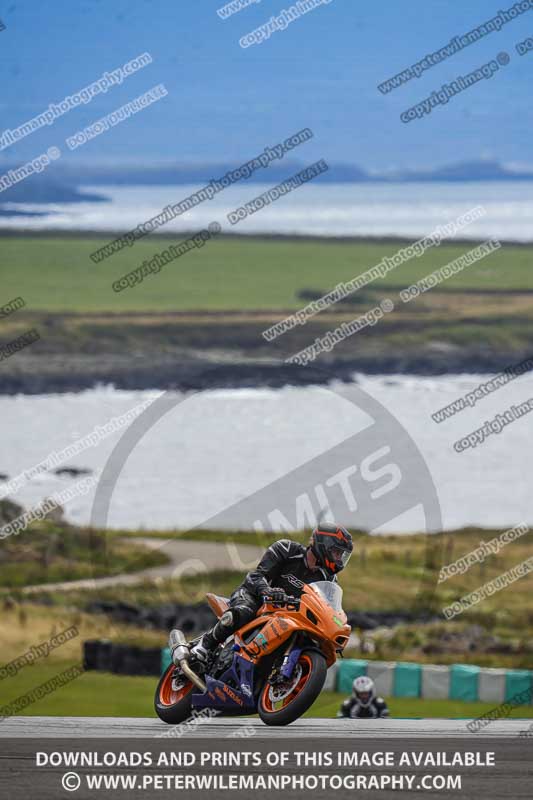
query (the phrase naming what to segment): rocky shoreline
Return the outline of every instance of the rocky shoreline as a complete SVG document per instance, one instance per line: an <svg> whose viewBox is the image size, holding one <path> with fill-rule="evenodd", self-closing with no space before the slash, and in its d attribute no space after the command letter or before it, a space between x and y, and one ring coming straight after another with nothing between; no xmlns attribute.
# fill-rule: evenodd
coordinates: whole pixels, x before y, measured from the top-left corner
<svg viewBox="0 0 533 800"><path fill-rule="evenodd" d="M418 353L393 353L344 359L321 359L305 367L288 364L283 361L247 358L237 359L235 353L213 354L211 358L190 355L155 357L146 354L128 357L123 354L94 356L67 354L44 357L19 354L12 365L5 361L0 376L0 395L80 392L101 385L110 385L123 390L161 390L198 391L217 388L240 388L298 386L326 384L332 380L351 381L355 373L427 376L468 373L496 373L528 357L528 353L495 352L488 349L464 349L441 352L429 349Z"/></svg>

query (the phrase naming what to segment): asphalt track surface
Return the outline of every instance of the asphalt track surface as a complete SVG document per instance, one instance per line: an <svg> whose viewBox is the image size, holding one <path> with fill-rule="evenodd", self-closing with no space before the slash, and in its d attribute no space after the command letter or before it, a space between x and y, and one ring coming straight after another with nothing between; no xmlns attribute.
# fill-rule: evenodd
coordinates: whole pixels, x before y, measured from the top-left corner
<svg viewBox="0 0 533 800"><path fill-rule="evenodd" d="M311 718L303 719L283 728L266 726L257 717L249 718L240 717L202 721L194 731L188 731L183 735L196 738L209 737L220 739L234 736L246 725L249 733L263 739L288 738L393 738L444 738L515 737L530 726L532 719L509 719L492 722L478 733L472 734L466 726L469 719L426 719L346 720ZM0 725L0 738L149 738L163 735L170 736L172 729L180 726L169 726L157 719L142 718L82 717L38 717L28 716L6 718Z"/></svg>

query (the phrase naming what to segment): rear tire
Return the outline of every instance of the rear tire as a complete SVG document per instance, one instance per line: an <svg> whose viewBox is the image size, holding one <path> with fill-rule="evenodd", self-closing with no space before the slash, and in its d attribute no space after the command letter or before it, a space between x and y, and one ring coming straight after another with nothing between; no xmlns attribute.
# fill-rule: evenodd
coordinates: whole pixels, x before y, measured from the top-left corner
<svg viewBox="0 0 533 800"><path fill-rule="evenodd" d="M178 724L190 717L192 709L192 694L195 687L191 681L188 681L182 689L176 691L172 689L172 677L176 668L172 663L161 677L155 692L154 702L154 706L156 713L160 719L168 724Z"/></svg>
<svg viewBox="0 0 533 800"><path fill-rule="evenodd" d="M267 682L261 691L258 704L258 714L264 723L271 726L282 726L287 725L299 718L309 709L320 693L326 680L327 670L326 661L323 655L314 650L302 651L297 663L302 669L302 675L298 684L283 702L286 703L279 710L275 710L271 697L271 686Z"/></svg>

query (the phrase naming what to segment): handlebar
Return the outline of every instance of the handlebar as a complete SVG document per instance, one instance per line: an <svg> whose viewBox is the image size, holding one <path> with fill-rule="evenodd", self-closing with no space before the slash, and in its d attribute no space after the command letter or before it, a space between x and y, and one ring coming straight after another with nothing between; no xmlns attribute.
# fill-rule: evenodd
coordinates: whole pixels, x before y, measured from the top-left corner
<svg viewBox="0 0 533 800"><path fill-rule="evenodd" d="M278 608L282 608L284 607L288 610L299 610L300 606L300 598L295 597L288 595L286 595L284 600L275 602L273 602L270 595L263 595L262 599L264 603L271 603L274 607Z"/></svg>

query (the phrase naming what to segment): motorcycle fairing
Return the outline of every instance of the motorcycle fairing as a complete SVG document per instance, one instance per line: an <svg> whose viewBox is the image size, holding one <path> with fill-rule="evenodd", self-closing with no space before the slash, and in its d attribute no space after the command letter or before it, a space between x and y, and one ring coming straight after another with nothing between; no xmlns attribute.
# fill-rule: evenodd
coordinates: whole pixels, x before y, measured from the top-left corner
<svg viewBox="0 0 533 800"><path fill-rule="evenodd" d="M269 614L263 614L246 625L235 634L235 642L241 646L243 656L255 665L262 656L270 654L290 638L293 633L299 629L298 621L287 616L273 616ZM259 629L251 641L247 641L247 633L255 628Z"/></svg>
<svg viewBox="0 0 533 800"><path fill-rule="evenodd" d="M206 675L206 685L207 689L205 693L197 693L192 695L192 706L198 709L208 707L220 710L244 712L255 711L256 707L254 700L254 664L242 657L239 653L235 653L231 666L217 679ZM241 689L235 689L227 684L230 679ZM247 690L242 688L247 686Z"/></svg>

